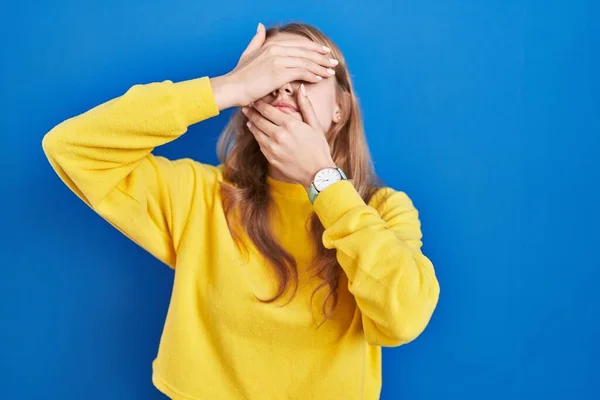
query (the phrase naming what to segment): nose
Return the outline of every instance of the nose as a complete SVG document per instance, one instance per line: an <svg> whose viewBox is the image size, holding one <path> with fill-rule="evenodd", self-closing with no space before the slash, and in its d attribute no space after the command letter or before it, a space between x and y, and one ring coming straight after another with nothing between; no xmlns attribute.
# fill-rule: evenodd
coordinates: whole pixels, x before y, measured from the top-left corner
<svg viewBox="0 0 600 400"><path fill-rule="evenodd" d="M286 84L277 89L276 88L273 92L273 96L278 98L278 95L282 93L291 96L294 94L294 88L291 83L286 83Z"/></svg>

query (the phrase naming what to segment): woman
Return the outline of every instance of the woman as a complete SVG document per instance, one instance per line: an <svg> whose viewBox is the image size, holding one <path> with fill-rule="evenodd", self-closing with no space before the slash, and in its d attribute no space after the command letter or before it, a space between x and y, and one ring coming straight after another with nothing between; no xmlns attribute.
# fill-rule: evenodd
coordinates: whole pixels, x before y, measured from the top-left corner
<svg viewBox="0 0 600 400"><path fill-rule="evenodd" d="M261 25L233 71L217 78L203 77L180 82L165 81L133 86L126 93L56 126L44 137L43 148L53 168L70 189L118 230L175 270L174 286L158 354L152 365L154 386L173 399L378 399L381 387L381 346L398 346L414 340L426 327L437 303L440 290L431 261L422 254L419 215L406 193L377 186L363 131L359 108L340 49L314 27L297 23L267 30ZM241 106L219 141L220 166L212 166L187 159L171 160L151 154L154 148L182 136L189 126L219 114L224 109Z"/></svg>

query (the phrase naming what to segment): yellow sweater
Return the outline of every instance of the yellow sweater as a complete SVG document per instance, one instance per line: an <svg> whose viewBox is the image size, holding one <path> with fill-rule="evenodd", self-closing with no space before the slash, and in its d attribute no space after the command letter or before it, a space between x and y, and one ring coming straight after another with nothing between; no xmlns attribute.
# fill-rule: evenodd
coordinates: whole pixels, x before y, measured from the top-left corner
<svg viewBox="0 0 600 400"><path fill-rule="evenodd" d="M52 166L64 183L99 215L140 246L174 269L175 277L169 308L151 378L156 388L175 400L236 399L263 400L306 399L378 399L381 387L381 346L398 346L414 340L426 327L438 301L439 287L431 261L421 253L422 237L417 211L406 193L383 187L366 205L350 181L337 182L321 193L312 206L302 185L267 179L279 216L275 229L282 246L297 259L300 282L298 293L290 305L263 304L253 297L270 298L277 284L270 266L265 265L257 251L247 242L251 250L249 260L237 251L226 224L218 188L222 169L188 159L171 160L151 154L154 148L178 138L191 125L219 114L208 77L179 82L166 81L132 86L126 93L57 125L43 138L43 148ZM340 284L340 299L332 318L318 329L311 313L309 299L319 282L306 272L314 252L304 222L314 209L324 226L323 245L336 249L338 259L345 273ZM316 321L321 322L321 306L329 288L321 289L315 297L312 305ZM390 192L392 196L377 209L373 207L378 197Z"/></svg>

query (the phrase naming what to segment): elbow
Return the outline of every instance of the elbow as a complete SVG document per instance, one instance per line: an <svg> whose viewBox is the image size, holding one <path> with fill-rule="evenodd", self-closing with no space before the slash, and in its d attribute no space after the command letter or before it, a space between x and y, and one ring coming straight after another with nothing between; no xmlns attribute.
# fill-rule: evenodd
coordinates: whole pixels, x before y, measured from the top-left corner
<svg viewBox="0 0 600 400"><path fill-rule="evenodd" d="M407 344L415 340L424 332L430 321L434 310L424 310L422 314L410 320L403 321L399 321L396 328L392 332L389 338L390 344L392 347L396 347Z"/></svg>
<svg viewBox="0 0 600 400"><path fill-rule="evenodd" d="M395 331L397 334L396 341L401 344L406 344L415 340L422 334L430 322L439 300L440 287L437 279L433 279L430 284L428 292L417 305L413 308L412 312L407 312L407 316L404 320L400 318L396 321L396 327Z"/></svg>
<svg viewBox="0 0 600 400"><path fill-rule="evenodd" d="M398 346L410 343L416 339L423 333L430 322L439 300L440 290L440 286L430 262L423 264L428 267L422 268L418 286L420 288L411 296L401 296L397 300L396 306L391 321L388 339L390 346Z"/></svg>
<svg viewBox="0 0 600 400"><path fill-rule="evenodd" d="M42 148L47 158L51 159L55 159L57 154L62 146L60 144L60 132L58 128L59 127L55 127L45 134L42 139Z"/></svg>
<svg viewBox="0 0 600 400"><path fill-rule="evenodd" d="M56 159L61 154L68 152L69 144L74 142L69 137L73 137L76 132L80 130L80 124L77 123L78 118L72 117L61 122L56 125L45 134L42 139L42 148L47 157L51 159Z"/></svg>
<svg viewBox="0 0 600 400"><path fill-rule="evenodd" d="M42 141L42 148L46 156L49 157L53 153L55 148L56 148L56 141L55 136L51 130L50 132L46 133L43 138Z"/></svg>
<svg viewBox="0 0 600 400"><path fill-rule="evenodd" d="M380 326L371 326L371 324L365 324L365 338L368 344L384 347L398 347L409 343L415 340L421 334L425 327L424 326L404 321L404 323L398 324L395 326L384 327Z"/></svg>
<svg viewBox="0 0 600 400"><path fill-rule="evenodd" d="M365 336L368 343L372 345L377 345L385 347L398 347L414 341L423 333L430 322L438 303L440 290L437 280L434 280L427 295L417 304L413 304L409 307L403 307L401 313L400 311L389 317L390 323L385 326L379 325L371 321L362 321L365 328Z"/></svg>
<svg viewBox="0 0 600 400"><path fill-rule="evenodd" d="M401 321L389 329L381 329L376 337L367 338L367 342L372 345L377 345L385 347L398 347L412 342L418 338L424 331L429 322L429 318L423 318L422 320L416 321Z"/></svg>

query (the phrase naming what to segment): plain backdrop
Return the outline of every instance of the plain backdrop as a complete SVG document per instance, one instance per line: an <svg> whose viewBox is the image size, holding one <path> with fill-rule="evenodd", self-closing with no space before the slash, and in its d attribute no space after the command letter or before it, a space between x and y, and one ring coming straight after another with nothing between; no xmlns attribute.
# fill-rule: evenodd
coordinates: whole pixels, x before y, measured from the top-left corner
<svg viewBox="0 0 600 400"><path fill-rule="evenodd" d="M600 399L599 365L600 352L598 235L600 96L599 26L600 7L597 1L439 0L363 2L197 1L16 1L4 6L0 19L1 55L0 160L2 216L0 295L0 399L164 399L151 383L151 361L155 356L169 301L173 272L99 218L60 182L42 153L42 136L59 122L119 95L135 84L221 75L232 69L260 21L268 25L298 20L318 26L338 43L347 59L362 106L369 143L379 176L389 185L410 195L421 215L424 251L434 263L442 289L439 305L427 329L416 341L400 348L384 349L382 399ZM231 112L222 115L191 127L187 135L155 152L171 157L191 157L206 163L216 163L215 142Z"/></svg>

